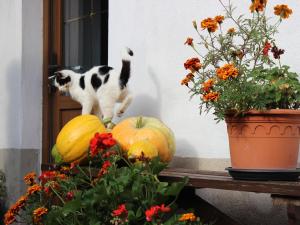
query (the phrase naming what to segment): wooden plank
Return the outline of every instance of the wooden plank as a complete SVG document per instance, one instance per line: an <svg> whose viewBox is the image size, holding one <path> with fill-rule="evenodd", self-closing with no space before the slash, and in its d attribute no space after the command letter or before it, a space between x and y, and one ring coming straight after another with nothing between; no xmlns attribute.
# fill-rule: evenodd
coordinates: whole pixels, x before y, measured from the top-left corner
<svg viewBox="0 0 300 225"><path fill-rule="evenodd" d="M188 186L195 188L207 188L228 190L243 191L250 192L263 193L267 193L283 195L294 196L300 196L300 182L273 181L254 181L234 180L224 172L215 172L205 171L207 172L190 170L186 169L177 168L175 169L166 169L160 173L160 178L166 181L178 181L187 176L189 179Z"/></svg>
<svg viewBox="0 0 300 225"><path fill-rule="evenodd" d="M189 181L187 186L195 189L206 188L229 190L250 192L274 194L278 195L294 197L300 197L300 182L274 181L255 181L233 180L228 174L224 172L206 171L197 171L186 169L177 168L175 169L167 168L160 173L159 178L164 181L181 181L185 177L189 177ZM53 166L49 164L42 164L42 170L53 169Z"/></svg>

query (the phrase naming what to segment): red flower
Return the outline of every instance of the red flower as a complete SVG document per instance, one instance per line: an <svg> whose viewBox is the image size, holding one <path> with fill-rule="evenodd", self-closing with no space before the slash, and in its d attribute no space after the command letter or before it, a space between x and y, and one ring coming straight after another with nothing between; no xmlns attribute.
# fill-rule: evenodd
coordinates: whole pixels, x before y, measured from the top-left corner
<svg viewBox="0 0 300 225"><path fill-rule="evenodd" d="M127 218L128 212L126 208L125 204L121 204L121 206L120 204L116 210L113 210L112 216L115 217L123 217Z"/></svg>
<svg viewBox="0 0 300 225"><path fill-rule="evenodd" d="M70 191L68 193L67 191L66 198L66 199L70 201L71 200L74 198L74 192Z"/></svg>
<svg viewBox="0 0 300 225"><path fill-rule="evenodd" d="M163 203L160 207L160 211L164 213L170 212L171 210L171 208L169 207L165 207L165 206Z"/></svg>
<svg viewBox="0 0 300 225"><path fill-rule="evenodd" d="M159 212L166 213L171 211L171 208L169 207L165 207L165 205L163 204L160 206L153 206L149 209L145 211L146 219L146 220L150 222L151 220L152 222L153 217L157 217L157 216Z"/></svg>
<svg viewBox="0 0 300 225"><path fill-rule="evenodd" d="M103 159L104 158L108 158L113 155L117 155L117 152L115 151L108 151L102 154Z"/></svg>
<svg viewBox="0 0 300 225"><path fill-rule="evenodd" d="M57 172L55 171L45 171L39 176L39 180L44 184L47 182L51 180L54 180L56 178L57 174Z"/></svg>
<svg viewBox="0 0 300 225"><path fill-rule="evenodd" d="M267 41L264 46L263 50L263 54L264 56L268 56L269 51L271 48L272 47L270 43Z"/></svg>
<svg viewBox="0 0 300 225"><path fill-rule="evenodd" d="M108 160L104 162L101 169L100 170L98 174L98 177L100 177L105 174L107 173L107 171L111 165L112 165L110 161L109 162Z"/></svg>
<svg viewBox="0 0 300 225"><path fill-rule="evenodd" d="M116 140L112 138L112 134L110 133L103 133L101 134L97 133L93 136L95 137L91 139L90 144L90 153L92 157L94 157L99 153L104 152L102 151L110 148L116 144Z"/></svg>
<svg viewBox="0 0 300 225"><path fill-rule="evenodd" d="M188 44L187 45L193 46L193 38L188 37L184 44Z"/></svg>
<svg viewBox="0 0 300 225"><path fill-rule="evenodd" d="M184 64L185 69L189 69L192 73L193 72L197 71L202 68L202 64L200 63L200 59L198 58L193 58L186 60L186 62Z"/></svg>

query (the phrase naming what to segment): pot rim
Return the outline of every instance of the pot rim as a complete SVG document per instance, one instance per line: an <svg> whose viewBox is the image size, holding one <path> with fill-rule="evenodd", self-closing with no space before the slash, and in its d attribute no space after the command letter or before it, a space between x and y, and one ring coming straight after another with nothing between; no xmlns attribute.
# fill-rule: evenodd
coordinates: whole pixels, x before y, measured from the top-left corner
<svg viewBox="0 0 300 225"><path fill-rule="evenodd" d="M250 110L246 112L243 113L243 115L278 115L283 114L298 115L300 114L300 110L298 109L270 109L268 110ZM226 114L226 117L231 117L235 114L233 113L230 113Z"/></svg>

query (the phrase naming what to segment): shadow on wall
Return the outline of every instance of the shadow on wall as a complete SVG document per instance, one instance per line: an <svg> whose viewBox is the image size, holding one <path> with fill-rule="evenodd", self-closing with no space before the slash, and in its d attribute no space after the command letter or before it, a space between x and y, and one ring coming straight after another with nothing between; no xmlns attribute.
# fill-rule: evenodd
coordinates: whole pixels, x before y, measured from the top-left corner
<svg viewBox="0 0 300 225"><path fill-rule="evenodd" d="M4 125L4 129L6 137L5 138L5 145L11 147L19 147L20 141L21 139L20 134L20 119L22 110L21 97L21 66L19 61L13 60L8 66L4 75L5 79L4 83L5 83L6 90L4 91L6 95L4 106L6 110L2 116L5 120Z"/></svg>
<svg viewBox="0 0 300 225"><path fill-rule="evenodd" d="M21 180L20 176L21 170L20 165L21 163L17 148L19 148L21 138L20 125L20 120L22 108L21 109L22 105L20 101L21 95L20 84L21 66L18 61L12 61L8 66L6 71L4 75L5 79L4 83L6 88L5 92L6 96L4 100L5 110L1 116L5 119L3 131L6 132L1 135L4 135L5 145L6 149L2 150L0 160L2 165L1 166L5 173L6 177L6 183L8 194L7 198L8 202L16 200L19 196Z"/></svg>
<svg viewBox="0 0 300 225"><path fill-rule="evenodd" d="M155 97L145 94L140 94L134 97L133 102L132 100L132 105L129 107L133 109L134 110L130 110L128 116L136 116L141 115L154 117L159 118L161 117L161 103L162 105L161 97L162 93L161 92L161 86L157 76L152 68L153 67L148 67L148 71L149 73L145 75L150 77L152 83L155 88L151 93L155 93Z"/></svg>
<svg viewBox="0 0 300 225"><path fill-rule="evenodd" d="M39 159L38 149L22 149L21 142L22 144L22 134L21 129L22 123L22 113L24 105L21 100L22 99L21 92L21 77L22 75L20 62L16 61L12 61L9 65L4 75L5 75L4 81L6 89L4 92L6 96L4 100L4 109L2 117L5 118L2 136L3 135L5 149L0 150L0 168L4 171L6 176L7 198L7 204L9 205L14 202L24 193L26 186L23 181L23 176L29 172L34 171L38 171L38 167L37 163Z"/></svg>

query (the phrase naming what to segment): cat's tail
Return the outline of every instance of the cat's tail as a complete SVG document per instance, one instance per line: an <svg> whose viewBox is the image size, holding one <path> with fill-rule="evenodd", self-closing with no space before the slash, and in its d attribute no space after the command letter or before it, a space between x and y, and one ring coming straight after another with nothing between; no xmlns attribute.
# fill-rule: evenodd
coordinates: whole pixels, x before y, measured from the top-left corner
<svg viewBox="0 0 300 225"><path fill-rule="evenodd" d="M131 60L133 56L133 51L130 49L126 47L123 51L122 56L122 67L120 75L120 85L122 89L126 86L130 77L131 69Z"/></svg>

